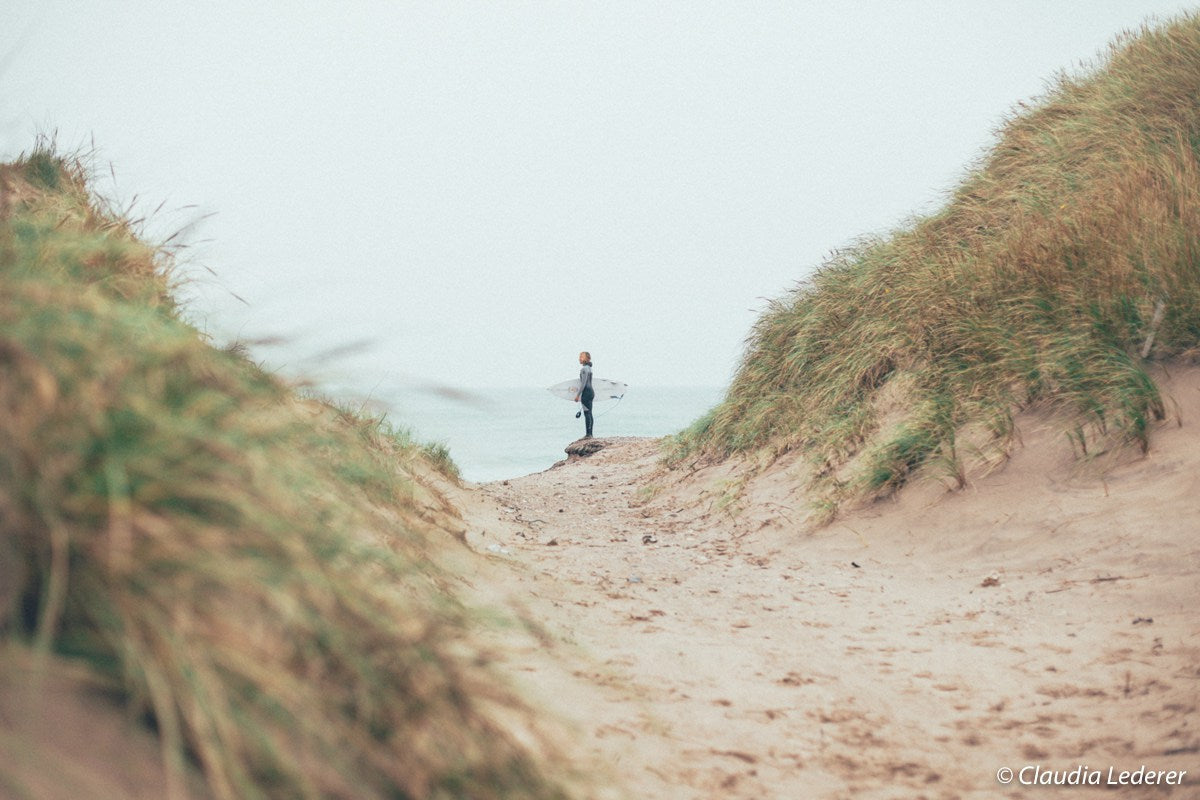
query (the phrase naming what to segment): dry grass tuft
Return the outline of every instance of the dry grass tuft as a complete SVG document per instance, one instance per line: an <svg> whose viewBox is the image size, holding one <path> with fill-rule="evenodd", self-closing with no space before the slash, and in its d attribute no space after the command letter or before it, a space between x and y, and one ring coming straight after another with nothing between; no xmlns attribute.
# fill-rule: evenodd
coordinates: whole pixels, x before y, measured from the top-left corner
<svg viewBox="0 0 1200 800"><path fill-rule="evenodd" d="M1163 415L1162 403L1141 362L1195 352L1200 340L1200 18L1194 15L1118 39L1098 64L1080 76L1062 75L1047 96L1020 108L1004 125L990 154L968 175L944 209L884 238L863 242L837 255L765 313L755 326L737 375L722 405L676 438L673 457L725 458L737 452L802 450L810 462L814 503L831 513L842 503L894 491L921 465L940 460L946 473L962 478L964 457L955 435L967 425L987 432L995 449L1007 447L1014 411L1035 403L1050 404L1071 414L1082 450L1128 441L1147 447L1150 423Z"/></svg>
<svg viewBox="0 0 1200 800"><path fill-rule="evenodd" d="M195 764L218 798L560 797L561 792L510 722L521 705L495 680L466 636L468 615L441 587L429 550L444 536L414 503L420 448L384 423L298 396L235 353L215 349L177 316L165 256L90 195L84 168L43 148L0 169L0 544L6 585L0 595L0 631L19 646L80 660L112 683L133 715L144 715L158 733L171 781L167 796L181 797L184 770Z"/></svg>

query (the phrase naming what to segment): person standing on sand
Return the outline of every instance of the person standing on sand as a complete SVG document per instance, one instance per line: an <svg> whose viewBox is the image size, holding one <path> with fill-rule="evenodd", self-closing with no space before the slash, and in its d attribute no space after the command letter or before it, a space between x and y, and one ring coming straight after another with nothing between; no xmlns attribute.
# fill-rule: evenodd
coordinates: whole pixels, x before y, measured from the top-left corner
<svg viewBox="0 0 1200 800"><path fill-rule="evenodd" d="M585 421L586 434L584 438L592 438L593 428L593 419L592 408L594 397L594 391L592 385L592 363L590 353L585 350L579 353L580 373L580 391L574 401L582 403L582 411Z"/></svg>

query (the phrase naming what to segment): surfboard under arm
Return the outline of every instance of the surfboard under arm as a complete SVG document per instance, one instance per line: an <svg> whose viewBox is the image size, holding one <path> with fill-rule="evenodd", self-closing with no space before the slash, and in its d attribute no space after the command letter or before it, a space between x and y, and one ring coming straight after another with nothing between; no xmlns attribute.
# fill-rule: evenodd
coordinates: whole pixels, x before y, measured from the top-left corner
<svg viewBox="0 0 1200 800"><path fill-rule="evenodd" d="M595 400L614 400L621 399L627 390L629 385L622 382L599 378L593 378L592 387L595 394ZM580 390L581 382L577 379L572 379L547 388L547 390L556 396L569 401L574 401Z"/></svg>

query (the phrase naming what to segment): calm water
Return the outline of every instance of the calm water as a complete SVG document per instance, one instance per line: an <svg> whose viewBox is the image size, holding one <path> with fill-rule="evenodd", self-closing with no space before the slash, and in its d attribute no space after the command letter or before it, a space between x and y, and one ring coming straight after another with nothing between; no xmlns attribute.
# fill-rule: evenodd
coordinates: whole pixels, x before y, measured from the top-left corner
<svg viewBox="0 0 1200 800"><path fill-rule="evenodd" d="M564 447L584 435L584 420L573 417L579 405L556 397L541 388L495 390L491 397L464 401L417 390L405 391L390 398L391 419L411 429L419 440L445 442L466 480L480 482L515 477L543 470L565 457ZM596 402L594 432L596 437L619 436L662 436L680 431L719 402L724 389L717 387L686 388L674 387L631 387L622 401Z"/></svg>

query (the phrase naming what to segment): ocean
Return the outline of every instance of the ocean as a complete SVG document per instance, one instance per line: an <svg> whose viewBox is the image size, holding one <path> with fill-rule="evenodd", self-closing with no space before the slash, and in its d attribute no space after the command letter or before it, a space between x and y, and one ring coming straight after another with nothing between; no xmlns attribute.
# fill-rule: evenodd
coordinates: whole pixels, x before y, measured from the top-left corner
<svg viewBox="0 0 1200 800"><path fill-rule="evenodd" d="M475 483L511 478L544 470L565 457L564 447L584 435L584 421L574 416L580 405L553 396L543 388L513 388L493 390L488 397L457 397L414 389L401 391L385 399L391 421L410 429L418 441L446 443L464 479ZM594 410L595 421L593 433L597 438L622 436L655 437L672 434L687 427L719 402L725 390L721 387L631 387L621 401L597 401Z"/></svg>

